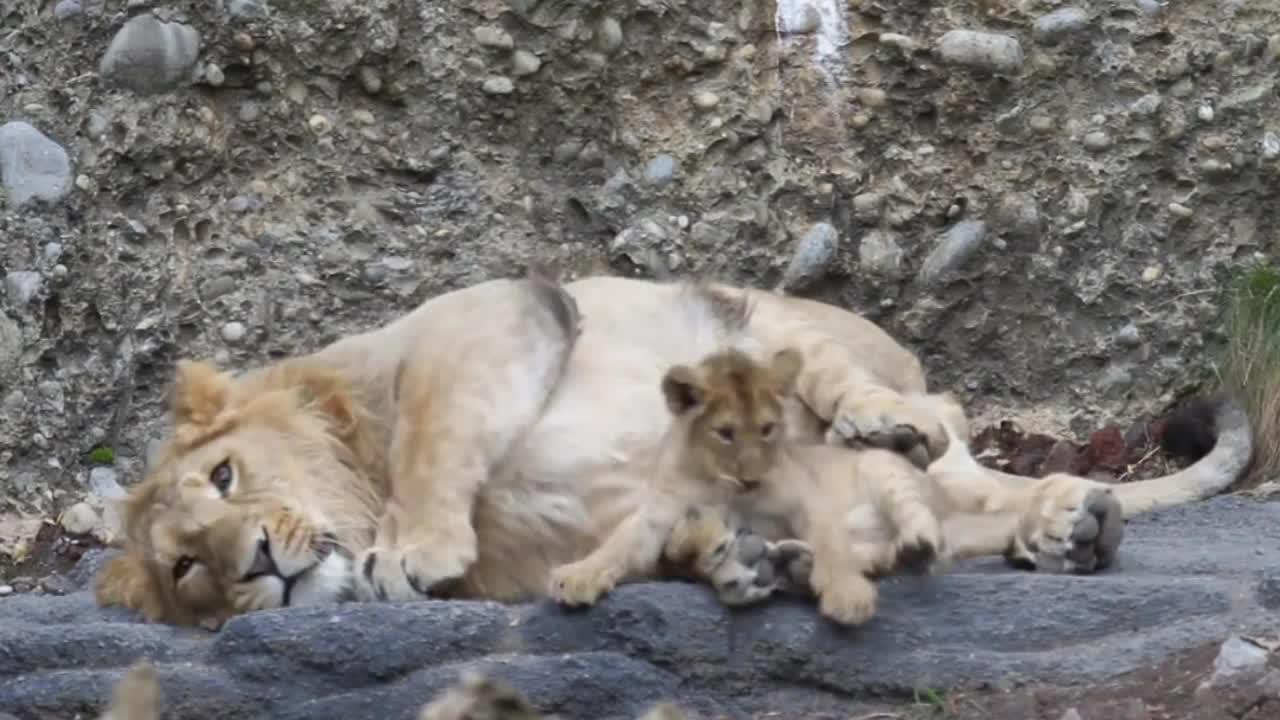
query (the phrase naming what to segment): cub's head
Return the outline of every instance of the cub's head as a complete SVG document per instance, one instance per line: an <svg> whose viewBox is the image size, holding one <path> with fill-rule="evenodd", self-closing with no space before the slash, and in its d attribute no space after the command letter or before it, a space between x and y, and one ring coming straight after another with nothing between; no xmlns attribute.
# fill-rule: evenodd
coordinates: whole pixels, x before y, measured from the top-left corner
<svg viewBox="0 0 1280 720"><path fill-rule="evenodd" d="M135 609L151 620L173 624L218 626L233 614L284 606L338 602L348 597L352 584L352 553L371 542L380 498L373 479L382 477L369 419L339 375L314 368L280 365L238 379L203 363L185 361L178 364L172 399L172 435L121 506L125 541L121 552L105 565L94 582L98 603Z"/></svg>
<svg viewBox="0 0 1280 720"><path fill-rule="evenodd" d="M675 415L690 462L696 471L739 490L748 490L758 486L775 463L779 444L786 435L784 400L790 393L803 364L800 353L789 348L776 353L768 365L762 365L741 351L731 349L711 354L694 366L678 365L669 369L663 378L662 389L669 410Z"/></svg>

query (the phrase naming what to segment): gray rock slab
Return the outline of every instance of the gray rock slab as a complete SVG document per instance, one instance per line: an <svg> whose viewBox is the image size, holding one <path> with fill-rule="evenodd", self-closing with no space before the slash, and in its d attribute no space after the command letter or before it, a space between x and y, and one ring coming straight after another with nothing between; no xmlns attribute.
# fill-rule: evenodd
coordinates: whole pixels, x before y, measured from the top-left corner
<svg viewBox="0 0 1280 720"><path fill-rule="evenodd" d="M32 125L22 121L11 121L0 126L0 180L11 205L21 206L34 199L51 203L61 200L69 192L72 181L72 172L70 160L64 148Z"/></svg>
<svg viewBox="0 0 1280 720"><path fill-rule="evenodd" d="M866 627L845 630L823 620L808 601L784 600L740 611L723 608L705 588L687 583L643 583L619 588L590 610L569 610L547 601L517 604L435 601L401 604L358 604L261 612L234 618L218 633L141 623L125 611L97 609L87 589L63 597L17 596L0 600L0 710L24 718L95 713L124 669L143 657L157 663L166 704L176 718L413 718L418 708L468 668L482 669L513 683L544 709L571 718L633 717L653 702L673 697L712 717L746 717L771 709L782 696L791 712L831 706L838 699L926 687L963 688L1005 687L1025 683L1067 684L1111 677L1235 634L1278 633L1280 598L1280 504L1225 497L1131 520L1118 565L1092 577L1023 573L991 563L968 563L941 577L894 579L883 583L879 613ZM87 556L73 580L84 584L103 556Z"/></svg>

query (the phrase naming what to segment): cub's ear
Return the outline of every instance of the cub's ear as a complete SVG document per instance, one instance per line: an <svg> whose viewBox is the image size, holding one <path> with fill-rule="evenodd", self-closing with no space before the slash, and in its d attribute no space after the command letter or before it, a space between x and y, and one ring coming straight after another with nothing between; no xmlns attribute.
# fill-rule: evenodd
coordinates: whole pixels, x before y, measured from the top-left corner
<svg viewBox="0 0 1280 720"><path fill-rule="evenodd" d="M785 392L791 392L798 377L803 367L803 356L799 351L792 348L788 348L778 351L773 357L771 363L771 371L776 381Z"/></svg>
<svg viewBox="0 0 1280 720"><path fill-rule="evenodd" d="M671 412L677 416L682 416L701 407L705 401L706 391L696 372L692 368L682 365L678 365L669 369L664 376L661 386L667 406Z"/></svg>
<svg viewBox="0 0 1280 720"><path fill-rule="evenodd" d="M227 405L231 394L232 378L206 362L183 359L177 363L172 393L172 414L175 425L190 425L209 426L217 416Z"/></svg>
<svg viewBox="0 0 1280 720"><path fill-rule="evenodd" d="M164 613L164 608L150 575L146 570L143 559L134 550L125 550L114 556L99 570L94 582L94 593L100 607L120 607L138 612L151 621L162 620Z"/></svg>

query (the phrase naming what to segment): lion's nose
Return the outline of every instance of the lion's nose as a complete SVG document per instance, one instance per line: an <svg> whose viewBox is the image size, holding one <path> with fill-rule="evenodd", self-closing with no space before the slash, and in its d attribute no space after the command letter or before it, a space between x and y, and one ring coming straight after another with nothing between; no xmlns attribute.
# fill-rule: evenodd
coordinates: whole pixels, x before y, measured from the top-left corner
<svg viewBox="0 0 1280 720"><path fill-rule="evenodd" d="M337 537L333 533L325 532L316 536L312 543L312 549L317 561L323 561L336 552L340 553L344 550L339 543Z"/></svg>

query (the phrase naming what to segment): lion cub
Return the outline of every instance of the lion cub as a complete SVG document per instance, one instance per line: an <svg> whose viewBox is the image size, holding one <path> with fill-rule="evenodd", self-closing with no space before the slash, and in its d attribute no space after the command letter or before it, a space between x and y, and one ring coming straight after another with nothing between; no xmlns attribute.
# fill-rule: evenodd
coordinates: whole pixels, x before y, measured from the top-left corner
<svg viewBox="0 0 1280 720"><path fill-rule="evenodd" d="M789 349L778 352L766 366L743 353L732 349L711 354L694 366L670 367L661 386L674 419L650 502L616 529L600 548L583 560L556 570L554 592L558 597L587 596L633 573L647 570L662 549L663 540L681 532L679 510L692 504L726 503L751 526L768 525L812 548L812 567L808 580L824 616L844 624L862 624L875 613L877 592L871 577L903 567L918 569L932 563L942 548L942 526L934 509L941 501L927 475L898 453L876 448L855 449L788 440L784 402L802 368L802 355Z"/></svg>

